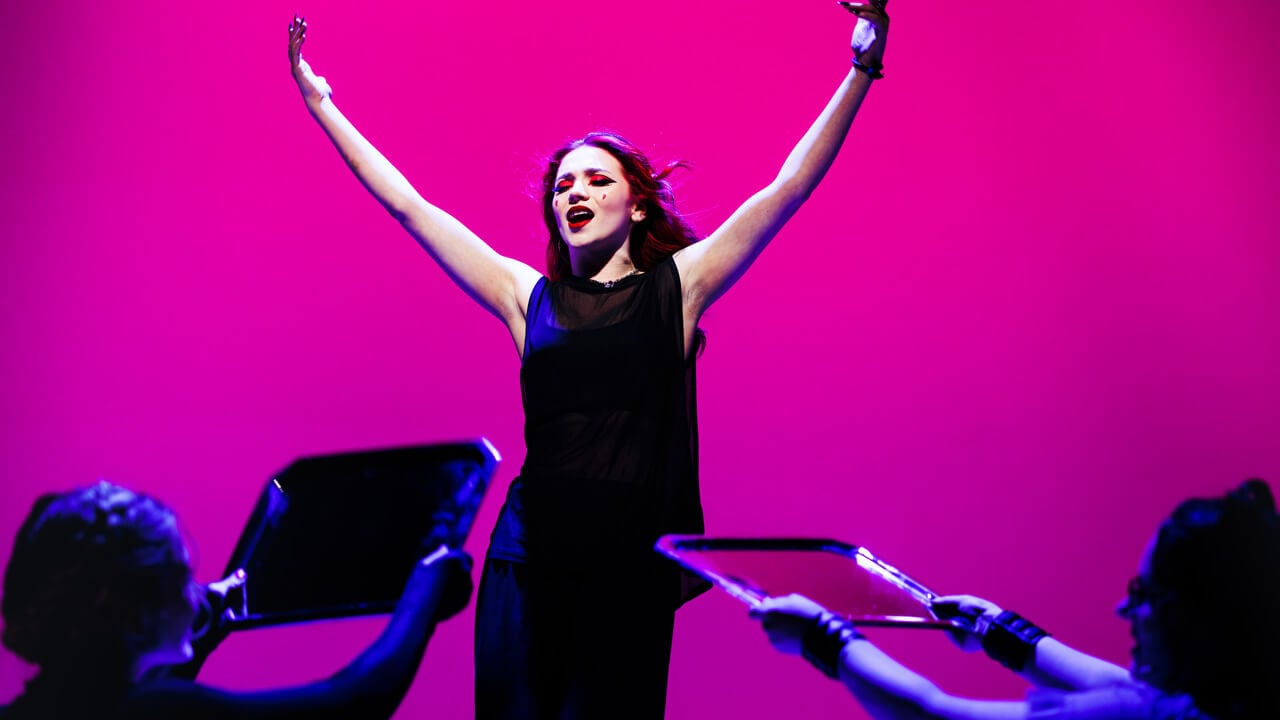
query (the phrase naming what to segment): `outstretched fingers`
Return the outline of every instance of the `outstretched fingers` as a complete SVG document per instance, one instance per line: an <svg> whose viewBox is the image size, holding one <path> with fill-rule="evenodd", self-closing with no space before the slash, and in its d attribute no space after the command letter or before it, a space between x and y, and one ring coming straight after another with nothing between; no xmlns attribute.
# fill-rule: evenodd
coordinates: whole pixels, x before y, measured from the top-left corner
<svg viewBox="0 0 1280 720"><path fill-rule="evenodd" d="M291 63L297 64L301 55L301 48L306 38L306 34L307 24L305 18L296 14L289 26L289 55Z"/></svg>

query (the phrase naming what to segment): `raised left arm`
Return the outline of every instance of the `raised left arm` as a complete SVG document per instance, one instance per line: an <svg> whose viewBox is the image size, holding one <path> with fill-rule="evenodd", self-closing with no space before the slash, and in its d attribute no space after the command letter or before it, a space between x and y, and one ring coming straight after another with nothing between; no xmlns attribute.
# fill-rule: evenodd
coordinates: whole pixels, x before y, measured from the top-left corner
<svg viewBox="0 0 1280 720"><path fill-rule="evenodd" d="M740 206L724 223L705 239L679 251L675 256L684 289L684 302L687 324L692 327L705 309L737 281L769 242L809 196L827 172L845 139L854 118L873 80L866 71L855 67L850 70L821 114L792 150L775 179ZM855 38L868 27L874 28L876 35L874 43L854 56L864 68L881 68L889 20L882 0L874 0L869 4L841 3L860 19Z"/></svg>

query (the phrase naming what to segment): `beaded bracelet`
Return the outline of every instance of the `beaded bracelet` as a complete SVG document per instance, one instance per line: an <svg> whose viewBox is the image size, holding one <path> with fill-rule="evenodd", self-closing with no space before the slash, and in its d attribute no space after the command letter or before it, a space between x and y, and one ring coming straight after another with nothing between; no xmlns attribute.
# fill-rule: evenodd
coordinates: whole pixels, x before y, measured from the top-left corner
<svg viewBox="0 0 1280 720"><path fill-rule="evenodd" d="M802 656L816 668L832 679L838 679L839 656L844 647L851 641L866 638L851 623L828 612L823 612L814 618L812 625L806 630L801 642Z"/></svg>
<svg viewBox="0 0 1280 720"><path fill-rule="evenodd" d="M1049 636L1048 632L1013 612L1005 610L990 623L982 637L982 646L987 655L1012 670L1021 672L1034 653L1035 645L1045 637Z"/></svg>
<svg viewBox="0 0 1280 720"><path fill-rule="evenodd" d="M884 77L883 66L870 66L859 62L857 58L853 58L852 64L855 69L864 73L872 80L881 79Z"/></svg>

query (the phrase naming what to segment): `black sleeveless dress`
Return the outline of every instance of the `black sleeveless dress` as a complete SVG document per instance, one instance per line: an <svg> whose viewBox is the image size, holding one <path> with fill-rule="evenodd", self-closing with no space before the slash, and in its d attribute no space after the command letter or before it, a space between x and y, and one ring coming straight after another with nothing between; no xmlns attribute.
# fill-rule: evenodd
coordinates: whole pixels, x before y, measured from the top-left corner
<svg viewBox="0 0 1280 720"><path fill-rule="evenodd" d="M695 348L685 352L681 285L674 260L669 258L647 273L628 277L608 286L572 277L562 282L538 281L529 300L521 377L527 456L520 475L513 483L493 534L477 603L477 718L662 717L674 608L701 589L651 549L661 533L701 533L703 526L697 479L697 440L694 371Z"/></svg>

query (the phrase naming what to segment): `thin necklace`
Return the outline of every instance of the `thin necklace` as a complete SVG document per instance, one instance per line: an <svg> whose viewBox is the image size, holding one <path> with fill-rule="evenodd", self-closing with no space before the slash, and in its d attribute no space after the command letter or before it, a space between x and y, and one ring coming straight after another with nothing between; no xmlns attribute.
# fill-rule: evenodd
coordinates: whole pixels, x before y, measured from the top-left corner
<svg viewBox="0 0 1280 720"><path fill-rule="evenodd" d="M632 269L631 271L615 279L607 281L599 281L588 277L588 281L605 288L612 288L619 282L629 277L639 274L641 273L638 269Z"/></svg>

